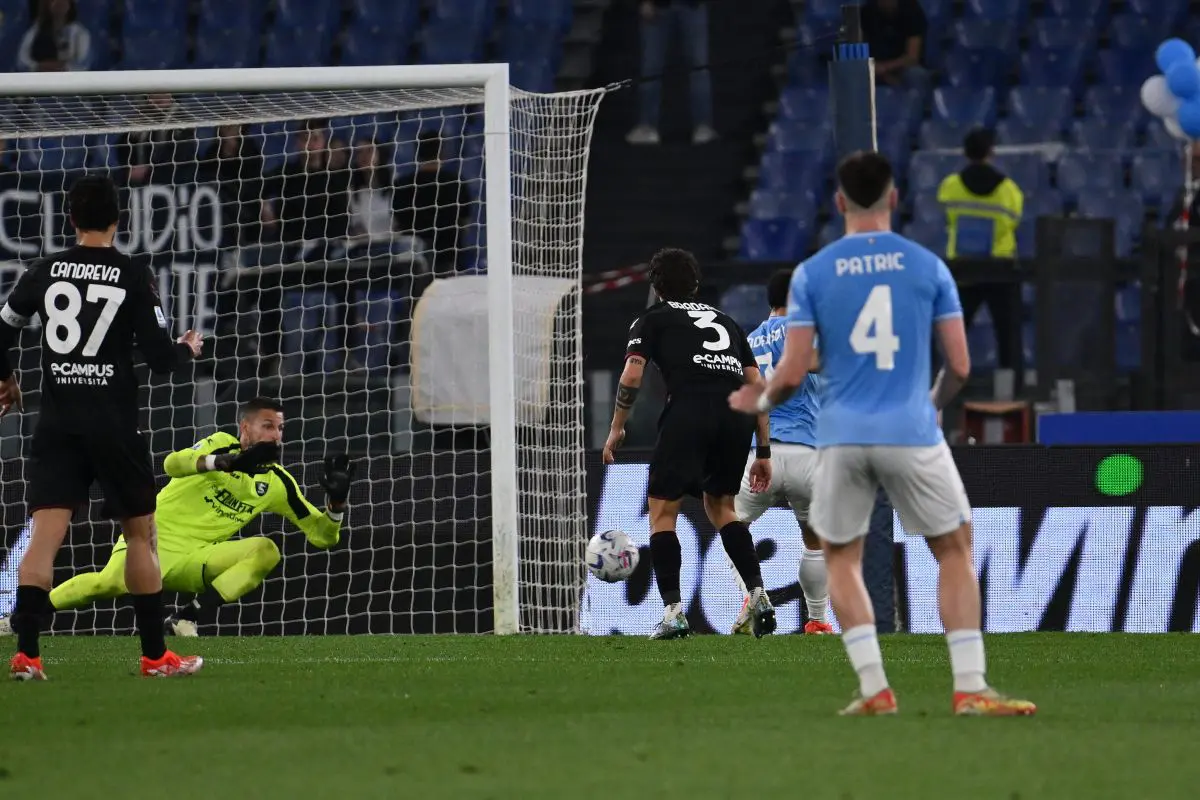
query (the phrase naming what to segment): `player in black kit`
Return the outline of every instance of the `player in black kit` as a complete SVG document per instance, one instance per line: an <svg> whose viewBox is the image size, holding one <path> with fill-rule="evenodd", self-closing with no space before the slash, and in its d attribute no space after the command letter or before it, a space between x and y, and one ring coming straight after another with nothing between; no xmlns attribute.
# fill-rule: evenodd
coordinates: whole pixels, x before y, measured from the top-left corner
<svg viewBox="0 0 1200 800"><path fill-rule="evenodd" d="M45 680L39 649L39 629L52 610L49 600L55 556L65 537L76 508L88 504L90 484L97 481L103 490L106 514L120 520L129 549L124 578L132 597L142 648L141 673L146 676L165 677L195 673L204 663L198 656L181 657L165 648L161 578L156 549L154 519L156 487L149 447L138 428L138 382L132 359L135 346L154 372L167 372L199 355L202 337L193 331L172 342L150 269L136 266L112 246L120 213L116 185L106 176L84 176L73 185L68 194L69 214L76 231L77 246L34 262L21 277L0 313L0 414L21 405L21 394L7 351L36 313L42 320L42 402L28 463L29 482L27 500L32 517L32 536L19 568L16 603L11 620L19 649L9 668L16 680Z"/></svg>
<svg viewBox="0 0 1200 800"><path fill-rule="evenodd" d="M647 360L655 364L667 385L668 397L658 425L658 437L650 465L648 489L652 562L666 612L650 638L670 639L688 636L691 632L682 608L680 589L681 549L675 529L683 495L702 496L706 513L721 536L722 544L751 593L752 625L758 638L775 630L775 614L763 586L757 555L749 528L738 518L734 508L756 420L730 412L725 393L762 379L744 333L732 319L719 310L694 300L700 284L700 268L691 252L663 248L650 261L649 278L659 300L631 325L625 365L618 388L615 413L603 454L605 463L613 463L613 453L625 439L624 427L637 396ZM770 485L770 449L759 446L752 470L752 489L764 492ZM758 442L770 442L766 414L758 418Z"/></svg>

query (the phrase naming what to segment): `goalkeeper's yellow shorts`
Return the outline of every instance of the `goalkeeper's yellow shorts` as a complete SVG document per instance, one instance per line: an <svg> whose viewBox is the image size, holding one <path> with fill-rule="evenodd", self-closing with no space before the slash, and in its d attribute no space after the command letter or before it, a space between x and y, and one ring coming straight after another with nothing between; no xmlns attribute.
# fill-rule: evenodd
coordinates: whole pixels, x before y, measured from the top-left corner
<svg viewBox="0 0 1200 800"><path fill-rule="evenodd" d="M198 543L194 542L176 543L159 541L158 554L164 589L183 594L202 594L216 575L208 575L206 581L206 566L215 558L223 561L238 560L238 551L255 545L255 538L237 539L216 543ZM107 574L114 573L122 578L126 556L125 542L121 542L101 572Z"/></svg>

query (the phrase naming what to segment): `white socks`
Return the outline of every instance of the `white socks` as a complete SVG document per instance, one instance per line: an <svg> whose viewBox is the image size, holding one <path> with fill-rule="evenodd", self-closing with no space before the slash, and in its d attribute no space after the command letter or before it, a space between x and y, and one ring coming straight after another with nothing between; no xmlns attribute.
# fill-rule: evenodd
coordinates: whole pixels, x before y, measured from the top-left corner
<svg viewBox="0 0 1200 800"><path fill-rule="evenodd" d="M985 677L985 653L981 631L977 629L973 630L962 629L947 632L946 636L954 682L954 692L981 692L987 688Z"/></svg>
<svg viewBox="0 0 1200 800"><path fill-rule="evenodd" d="M883 667L882 658L875 626L871 624L857 626L844 631L842 635L842 640L851 663L859 678L862 698L869 698L888 688L888 682Z"/></svg>
<svg viewBox="0 0 1200 800"><path fill-rule="evenodd" d="M671 620L683 614L683 611L681 603L675 603L665 607L664 620Z"/></svg>
<svg viewBox="0 0 1200 800"><path fill-rule="evenodd" d="M822 550L811 550L804 546L799 568L799 583L805 598L809 619L828 624L828 574Z"/></svg>

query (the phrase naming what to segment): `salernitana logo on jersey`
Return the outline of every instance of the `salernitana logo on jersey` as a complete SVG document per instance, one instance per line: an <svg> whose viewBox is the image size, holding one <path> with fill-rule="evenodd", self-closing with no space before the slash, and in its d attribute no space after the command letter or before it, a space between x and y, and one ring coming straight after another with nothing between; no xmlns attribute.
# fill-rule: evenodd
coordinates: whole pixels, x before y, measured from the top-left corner
<svg viewBox="0 0 1200 800"><path fill-rule="evenodd" d="M57 384L66 385L107 386L108 380L115 375L115 367L111 364L87 364L68 362L55 362L50 365L50 373Z"/></svg>
<svg viewBox="0 0 1200 800"><path fill-rule="evenodd" d="M269 487L266 481L255 481L255 488L256 492L259 497L265 496L268 491Z"/></svg>

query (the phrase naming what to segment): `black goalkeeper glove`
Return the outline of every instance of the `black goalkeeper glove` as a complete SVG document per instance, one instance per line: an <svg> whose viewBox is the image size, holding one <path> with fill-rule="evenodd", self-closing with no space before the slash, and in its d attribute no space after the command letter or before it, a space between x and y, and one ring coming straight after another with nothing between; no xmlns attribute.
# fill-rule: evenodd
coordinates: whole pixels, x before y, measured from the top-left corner
<svg viewBox="0 0 1200 800"><path fill-rule="evenodd" d="M351 461L348 455L342 454L327 457L324 462L324 474L319 484L325 489L329 503L333 505L339 505L345 503L356 471L356 464Z"/></svg>
<svg viewBox="0 0 1200 800"><path fill-rule="evenodd" d="M249 475L264 473L268 471L268 466L277 463L281 455L281 449L279 444L274 442L261 442L239 452L224 454L217 456L215 461L217 469L228 472L239 472Z"/></svg>

